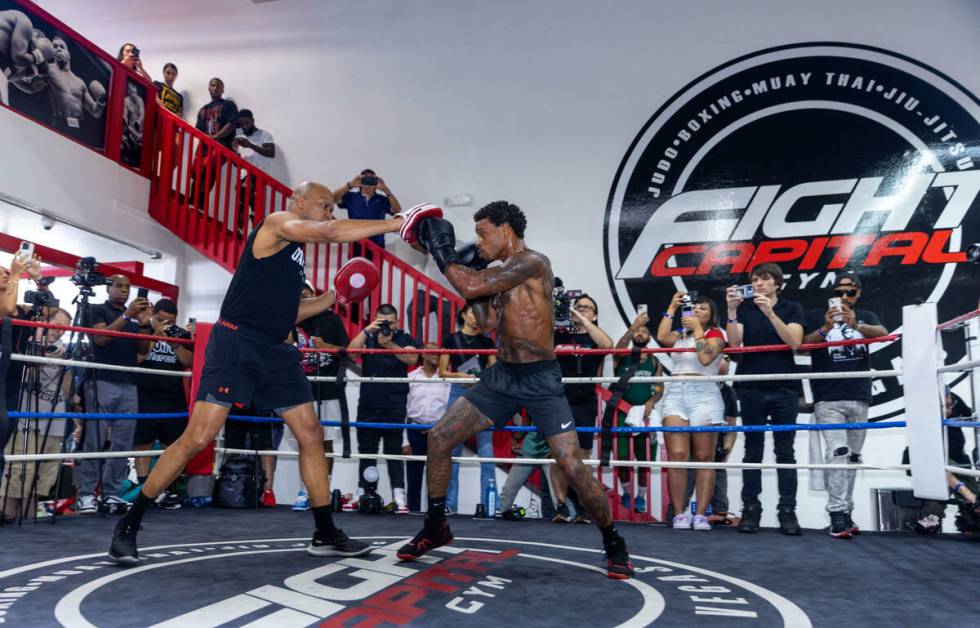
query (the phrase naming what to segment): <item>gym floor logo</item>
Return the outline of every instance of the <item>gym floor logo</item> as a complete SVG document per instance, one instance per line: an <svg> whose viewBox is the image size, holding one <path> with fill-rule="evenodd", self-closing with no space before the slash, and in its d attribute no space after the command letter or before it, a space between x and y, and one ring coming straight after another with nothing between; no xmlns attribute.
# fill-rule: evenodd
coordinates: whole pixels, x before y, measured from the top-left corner
<svg viewBox="0 0 980 628"><path fill-rule="evenodd" d="M651 312L663 311L675 290L697 290L724 308L724 287L747 282L750 267L769 260L780 264L787 276L783 294L810 309L825 308L836 272L857 272L864 286L861 306L876 312L891 331L901 326L901 307L919 301L938 301L941 320L976 308L976 290L954 289L975 278L976 265L966 264L965 247L980 239L978 148L980 116L977 98L952 79L918 61L880 49L841 43L808 43L768 49L733 60L694 80L663 105L640 131L620 165L607 204L604 239L607 276L623 318L632 321L638 304L648 304ZM901 410L901 385L894 379L875 382L874 417L883 418ZM873 369L894 368L901 358L898 345L872 345ZM962 347L949 346L952 362L962 357Z"/></svg>
<svg viewBox="0 0 980 628"><path fill-rule="evenodd" d="M123 570L104 560L104 553L49 560L0 572L0 623L14 626L58 624L75 628L136 623L169 628L188 626L203 628L228 625L299 626L450 625L499 625L515 622L587 622L602 626L689 625L697 617L762 625L811 626L810 618L793 602L757 584L706 569L635 555L636 579L621 581L606 579L596 550L534 542L460 537L453 546L439 549L415 562L401 563L394 554L405 538L374 537L375 552L366 557L323 561L305 556L305 539L273 539L160 546L143 549L140 566ZM584 590L602 600L601 607L582 606Z"/></svg>

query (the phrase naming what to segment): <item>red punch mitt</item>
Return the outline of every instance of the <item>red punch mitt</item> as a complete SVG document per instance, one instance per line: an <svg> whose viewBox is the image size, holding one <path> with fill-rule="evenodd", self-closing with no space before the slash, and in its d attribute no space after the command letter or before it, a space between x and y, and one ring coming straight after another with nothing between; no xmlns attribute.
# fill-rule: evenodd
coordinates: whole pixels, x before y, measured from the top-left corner
<svg viewBox="0 0 980 628"><path fill-rule="evenodd" d="M363 257L354 257L340 268L334 280L334 287L336 294L337 303L342 306L363 301L378 285L380 281L380 276L376 266L369 260Z"/></svg>
<svg viewBox="0 0 980 628"><path fill-rule="evenodd" d="M399 230L399 234L404 241L409 244L415 244L418 240L418 227L425 219L432 218L443 218L443 209L430 203L424 203L415 206L408 210L395 215L402 217L404 221Z"/></svg>

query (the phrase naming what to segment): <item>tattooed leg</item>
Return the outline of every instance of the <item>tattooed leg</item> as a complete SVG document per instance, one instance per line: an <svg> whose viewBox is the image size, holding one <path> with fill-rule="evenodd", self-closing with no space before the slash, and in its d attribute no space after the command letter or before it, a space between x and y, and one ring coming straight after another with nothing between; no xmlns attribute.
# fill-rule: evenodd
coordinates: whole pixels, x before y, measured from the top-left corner
<svg viewBox="0 0 980 628"><path fill-rule="evenodd" d="M443 417L428 433L426 471L428 495L435 497L445 496L451 473L451 454L453 447L493 425L493 422L462 396L447 410Z"/></svg>
<svg viewBox="0 0 980 628"><path fill-rule="evenodd" d="M607 496L602 486L587 467L577 455L579 441L575 432L565 432L551 437L547 439L553 456L557 462L559 467L578 494L581 504L599 527L603 528L612 524L612 518Z"/></svg>

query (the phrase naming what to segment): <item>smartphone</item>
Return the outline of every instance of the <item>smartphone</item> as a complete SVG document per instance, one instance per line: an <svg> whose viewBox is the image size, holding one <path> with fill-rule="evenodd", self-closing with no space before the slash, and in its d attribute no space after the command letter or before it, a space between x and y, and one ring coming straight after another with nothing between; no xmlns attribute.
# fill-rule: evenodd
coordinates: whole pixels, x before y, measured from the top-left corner
<svg viewBox="0 0 980 628"><path fill-rule="evenodd" d="M841 311L842 308L842 299L839 297L833 297L828 299L828 308L836 308ZM836 322L840 322L844 320L842 315L836 315L833 320Z"/></svg>
<svg viewBox="0 0 980 628"><path fill-rule="evenodd" d="M188 319L188 325L196 325L196 321L197 319L193 317L192 317Z"/></svg>
<svg viewBox="0 0 980 628"><path fill-rule="evenodd" d="M753 284L746 284L744 285L740 285L736 287L737 292L742 299L749 299L754 298L755 294Z"/></svg>
<svg viewBox="0 0 980 628"><path fill-rule="evenodd" d="M31 242L27 242L25 241L20 244L17 254L23 262L29 261L33 257L34 251L34 244Z"/></svg>
<svg viewBox="0 0 980 628"><path fill-rule="evenodd" d="M693 305L684 305L681 309L681 315L683 319L685 317L690 318L694 316L694 309Z"/></svg>
<svg viewBox="0 0 980 628"><path fill-rule="evenodd" d="M146 288L139 288L137 292L137 297L142 299L146 299L148 296L148 289Z"/></svg>
<svg viewBox="0 0 980 628"><path fill-rule="evenodd" d="M638 304L637 307L637 316L647 314L648 312L648 308L647 304Z"/></svg>

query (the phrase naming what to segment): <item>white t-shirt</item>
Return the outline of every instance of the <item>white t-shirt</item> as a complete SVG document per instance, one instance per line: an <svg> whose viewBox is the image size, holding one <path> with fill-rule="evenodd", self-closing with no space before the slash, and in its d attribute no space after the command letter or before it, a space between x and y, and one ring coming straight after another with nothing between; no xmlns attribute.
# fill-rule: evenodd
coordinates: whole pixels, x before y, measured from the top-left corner
<svg viewBox="0 0 980 628"><path fill-rule="evenodd" d="M238 154L249 163L260 170L267 172L272 163L273 159L262 155L251 148L244 148L238 147ZM262 129L256 128L251 135L246 136L240 128L236 132L236 137L246 137L253 144L260 146L274 143L274 139L270 133ZM243 179L246 173L242 172Z"/></svg>
<svg viewBox="0 0 980 628"><path fill-rule="evenodd" d="M410 388L407 400L407 418L411 423L432 424L441 419L446 410L451 384L447 383L409 383ZM423 368L418 368L408 374L408 378L414 380L439 378L438 371L431 377L427 376Z"/></svg>

